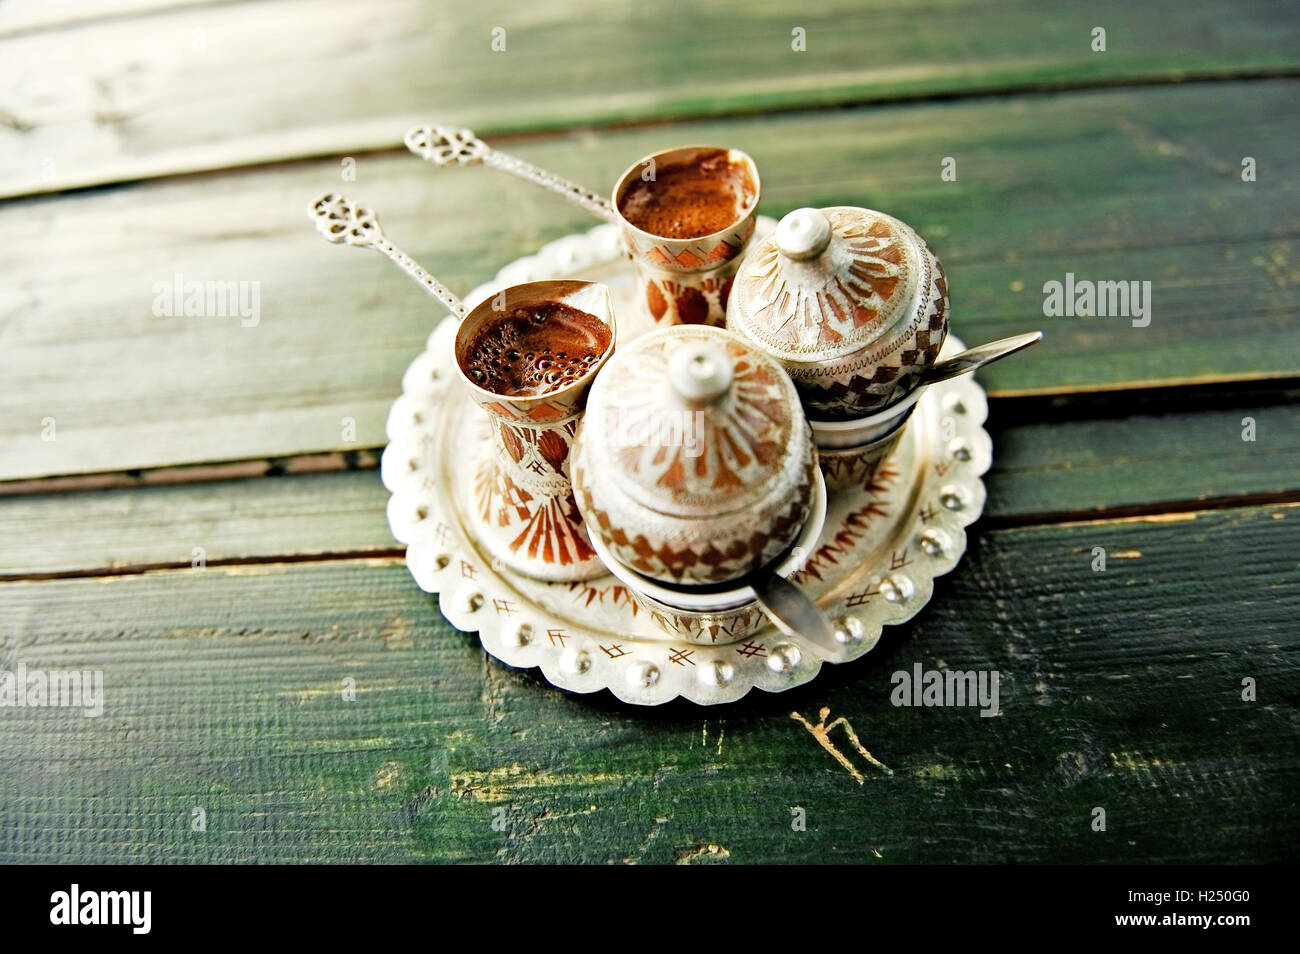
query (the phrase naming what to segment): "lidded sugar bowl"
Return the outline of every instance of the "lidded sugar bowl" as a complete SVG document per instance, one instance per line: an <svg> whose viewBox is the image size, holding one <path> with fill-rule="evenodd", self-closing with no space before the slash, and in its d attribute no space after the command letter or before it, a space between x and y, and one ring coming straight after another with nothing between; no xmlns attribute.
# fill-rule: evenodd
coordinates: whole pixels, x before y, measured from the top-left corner
<svg viewBox="0 0 1300 954"><path fill-rule="evenodd" d="M725 330L706 326L679 326L646 334L617 352L592 385L584 418L575 439L572 469L575 496L589 535L616 561L646 579L684 588L727 583L764 567L791 548L814 512L820 481L813 437L790 379L777 364Z"/></svg>
<svg viewBox="0 0 1300 954"><path fill-rule="evenodd" d="M948 297L944 270L923 239L908 225L879 211L839 205L823 209L803 208L787 214L773 232L753 246L736 274L727 309L727 327L756 349L780 362L793 380L810 419L837 421L864 418L907 398L921 375L935 362L948 330Z"/></svg>

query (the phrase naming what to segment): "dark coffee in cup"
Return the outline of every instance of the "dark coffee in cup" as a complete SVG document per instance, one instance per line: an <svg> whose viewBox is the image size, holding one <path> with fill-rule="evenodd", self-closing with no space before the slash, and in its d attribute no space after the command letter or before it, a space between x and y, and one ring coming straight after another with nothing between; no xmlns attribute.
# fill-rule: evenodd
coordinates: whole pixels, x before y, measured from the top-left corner
<svg viewBox="0 0 1300 954"><path fill-rule="evenodd" d="M611 346L612 329L597 317L559 302L539 302L513 308L485 321L474 333L461 357L462 370L475 385L493 393L511 397L534 397L564 388L577 382L592 370Z"/></svg>
<svg viewBox="0 0 1300 954"><path fill-rule="evenodd" d="M618 200L619 211L628 222L645 232L671 239L688 239L706 236L729 228L753 206L756 194L756 186L746 165L733 161L725 149L701 149L681 160L659 163L652 178L638 177L629 182Z"/></svg>

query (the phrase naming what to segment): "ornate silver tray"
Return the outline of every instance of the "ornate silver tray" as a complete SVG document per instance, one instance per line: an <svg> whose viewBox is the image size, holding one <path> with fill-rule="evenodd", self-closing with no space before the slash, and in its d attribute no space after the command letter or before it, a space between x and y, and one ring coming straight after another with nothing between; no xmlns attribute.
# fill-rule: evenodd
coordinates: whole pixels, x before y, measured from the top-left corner
<svg viewBox="0 0 1300 954"><path fill-rule="evenodd" d="M756 687L775 693L810 681L825 663L856 659L874 648L884 626L908 621L930 600L934 578L952 570L966 549L965 527L982 513L986 497L981 477L992 462L991 440L982 427L988 410L984 392L969 373L930 387L922 396L897 447L868 487L831 494L824 532L795 579L835 621L842 651L832 654L768 626L742 642L713 645L688 644L666 636L613 575L582 583L544 583L513 573L485 553L467 531L466 514L477 457L490 449L486 415L472 403L450 371L455 320L449 316L430 334L426 349L404 373L402 395L393 405L386 425L389 443L382 460L382 480L391 493L387 514L395 538L407 545L406 564L421 589L438 595L442 613L458 630L477 631L485 651L513 667L538 667L553 685L581 694L607 688L624 702L653 706L680 696L701 704L730 703ZM604 282L614 298L621 342L651 328L650 318L634 299L634 277L613 225L600 225L585 233L564 237L511 264L465 299L471 307L510 284L569 277ZM943 356L965 347L950 333ZM759 235L773 226L772 219L759 219Z"/></svg>

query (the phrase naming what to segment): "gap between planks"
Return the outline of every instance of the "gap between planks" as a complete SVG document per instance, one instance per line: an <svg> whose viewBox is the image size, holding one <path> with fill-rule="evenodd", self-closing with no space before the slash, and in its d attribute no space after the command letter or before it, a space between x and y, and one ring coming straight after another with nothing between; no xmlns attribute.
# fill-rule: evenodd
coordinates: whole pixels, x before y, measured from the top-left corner
<svg viewBox="0 0 1300 954"><path fill-rule="evenodd" d="M365 550L277 555L266 555L206 560L203 565L205 570L211 569L348 562L353 562L363 565L386 566L405 565L405 547ZM105 578L136 576L152 573L195 569L190 562L160 562L142 564L22 574L0 574L0 584L12 582L33 582L68 579Z"/></svg>
<svg viewBox="0 0 1300 954"><path fill-rule="evenodd" d="M1017 426L1083 420L1119 419L1140 414L1149 415L1300 404L1300 376L1245 374L1234 376L1187 378L1172 382L1105 384L1087 388L1033 388L1007 392L994 389L987 390L990 407L989 422L1000 431ZM162 466L151 468L60 475L0 481L0 498L30 495L139 488L201 482L378 469L384 446L379 446L276 457Z"/></svg>
<svg viewBox="0 0 1300 954"><path fill-rule="evenodd" d="M1140 522L1151 523L1192 522L1200 513L1268 506L1287 508L1300 507L1300 490L1285 493L1247 495L1163 504L1148 508L1124 506L1077 513L1037 514L1011 518L986 518L967 528L967 533L983 531L995 532L1045 526L1064 528L1089 525ZM362 565L383 566L405 565L405 547L348 551L224 558L204 561L204 569L230 569L351 562ZM0 574L0 583L37 582L70 579L106 579L194 569L192 564L179 561L31 573Z"/></svg>
<svg viewBox="0 0 1300 954"><path fill-rule="evenodd" d="M345 451L332 451L279 458L261 458L214 463L168 466L148 469L68 475L0 482L0 498L41 494L154 487L219 480L234 480L377 469L383 446Z"/></svg>

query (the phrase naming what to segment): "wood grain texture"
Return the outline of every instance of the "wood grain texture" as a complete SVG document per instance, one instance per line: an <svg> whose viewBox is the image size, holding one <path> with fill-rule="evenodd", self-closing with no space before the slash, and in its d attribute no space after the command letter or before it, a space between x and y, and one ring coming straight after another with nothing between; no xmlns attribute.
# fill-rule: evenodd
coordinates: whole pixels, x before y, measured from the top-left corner
<svg viewBox="0 0 1300 954"><path fill-rule="evenodd" d="M56 4L43 0L6 0L0 7L0 38L41 31L54 31L92 24L98 21L139 17L144 14L156 14L195 6L209 6L246 0L60 0Z"/></svg>
<svg viewBox="0 0 1300 954"><path fill-rule="evenodd" d="M207 4L152 11L140 0L141 15L74 21L89 10L65 14L13 12L15 25L63 22L64 28L15 34L0 41L0 195L15 195L285 159L395 147L408 124L438 120L472 125L484 134L866 102L906 97L1296 69L1300 42L1294 3L1262 0L1090 4L946 0L921 9L899 0L868 5L844 0L794 12L783 0L693 6L687 14L667 0L617 7L588 0L521 6L500 0L454 5L391 0L271 0L256 4ZM1106 52L1093 52L1091 30L1107 29ZM794 28L806 30L806 53L792 50ZM506 50L494 53L492 30L505 30Z"/></svg>
<svg viewBox="0 0 1300 954"><path fill-rule="evenodd" d="M197 547L206 563L382 554L401 549L390 534L385 513L388 496L375 469L328 473L0 497L0 579L49 574L88 574L193 564ZM1083 519L1106 512L1170 510L1232 500L1300 496L1300 436L1294 405L1185 414L1143 415L1117 420L1058 421L1004 425L995 400L989 425L995 448L995 465L986 478L988 497L984 519L1003 524L1042 519ZM1256 441L1242 441L1242 419L1255 420Z"/></svg>
<svg viewBox="0 0 1300 954"><path fill-rule="evenodd" d="M1177 510L1240 498L1293 495L1300 490L1300 429L1296 404L1184 414L1137 415L1120 419L1041 422L1002 426L994 415L989 426L994 445L995 464L985 479L988 497L985 514L996 521L1013 522L1030 518L1080 519L1105 512ZM1246 418L1253 422L1255 440L1243 440Z"/></svg>
<svg viewBox="0 0 1300 954"><path fill-rule="evenodd" d="M0 541L0 576L115 571L131 568L191 565L200 559L207 563L287 557L322 557L402 550L389 531L385 512L388 496L375 469L321 474L40 495L0 499L0 521L10 530Z"/></svg>
<svg viewBox="0 0 1300 954"><path fill-rule="evenodd" d="M1152 862L1293 862L1300 829L1300 633L1300 470L1297 224L1300 220L1300 5L1293 0L1071 4L969 0L849 2L796 11L776 0L683 9L658 0L617 9L588 0L540 4L319 0L4 0L0 11L0 363L0 595L0 668L103 670L105 713L0 707L0 862ZM603 693L579 698L491 660L414 586L389 535L373 455L403 372L442 313L374 255L325 248L303 217L309 197L337 188L378 209L390 235L462 292L541 243L592 224L559 201L485 170L434 171L399 148L405 127L430 120L465 123L524 157L600 190L638 156L680 141L714 141L747 149L762 166L765 213L831 203L879 207L916 225L947 264L957 332L970 343L1043 326L1045 343L987 371L996 462L966 556L920 615L863 659L785 695L754 694L732 707L632 709ZM891 674L913 667L999 671L1001 714L891 706ZM1152 282L1153 321L1043 317L1042 284L1065 277ZM257 283L259 319L155 317L155 284L176 279ZM872 756L856 754L841 726L830 734L847 770L801 725L843 716ZM30 493L44 477L100 490ZM1093 26L1107 29L1107 52L1089 49ZM807 30L807 53L790 50L792 28ZM506 29L507 53L491 52L492 28ZM356 182L341 181L342 157L356 159ZM956 161L957 181L939 179L943 158Z"/></svg>
<svg viewBox="0 0 1300 954"><path fill-rule="evenodd" d="M807 687L710 711L682 703L650 711L624 707L605 695L570 697L486 659L472 636L451 631L399 563L384 561L163 572L109 579L11 583L0 586L0 612L6 620L0 668L103 669L105 711L97 720L67 709L11 709L0 720L0 860L14 861L209 861L880 862L1248 862L1294 860L1300 756L1297 714L1300 506L980 533L925 612L858 663L828 671ZM890 704L891 674L914 665L1000 671L1000 716L982 719L974 709L897 708ZM864 776L860 785L790 714L816 721L822 705L846 719L889 776L855 754L838 730L830 738ZM1105 573L1090 569L1095 545L1112 554ZM1242 678L1257 679L1258 702L1242 701ZM1106 808L1107 832L1091 831L1093 808ZM791 830L793 807L806 809L807 831ZM206 810L207 832L191 831L193 809ZM344 678L356 680L356 702L341 699ZM504 808L507 831L493 830L493 808Z"/></svg>
<svg viewBox="0 0 1300 954"><path fill-rule="evenodd" d="M1300 179L1290 131L1300 120L1300 83L1270 81L822 112L566 136L518 145L523 156L584 183L609 183L629 162L667 143L694 140L733 143L756 156L764 174L764 211L776 215L800 205L863 204L900 215L930 240L948 267L955 330L971 343L1037 327L1046 329L1043 345L989 369L985 379L994 394L1018 394L1286 376L1300 372L1295 229L1300 217ZM383 444L383 419L406 369L441 312L373 253L326 247L304 218L308 198L339 186L379 211L388 233L462 292L513 258L591 222L553 197L486 169L435 170L407 155L361 158L355 182L341 183L338 162L326 161L6 203L0 216L9 244L0 275L0 478L11 479L330 451ZM1084 279L1152 281L1151 326L1137 329L1124 318L1044 318L1042 285L1071 272ZM259 282L260 319L244 328L239 318L155 318L153 286L180 275L187 280ZM958 180L942 183L938 166L945 155L957 158ZM1259 161L1259 181L1240 181L1242 154ZM56 421L57 441L41 440L46 418ZM347 418L355 422L355 443L343 440Z"/></svg>

